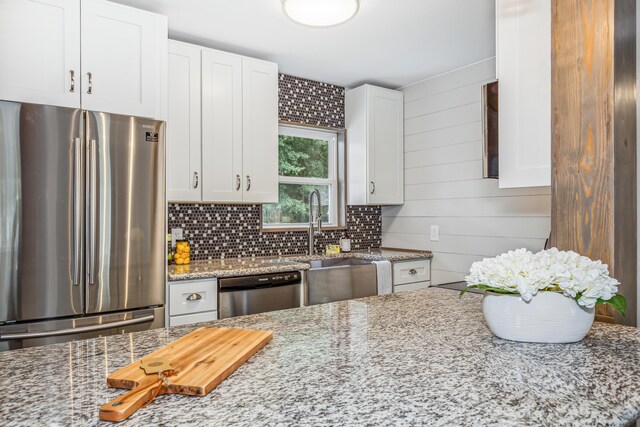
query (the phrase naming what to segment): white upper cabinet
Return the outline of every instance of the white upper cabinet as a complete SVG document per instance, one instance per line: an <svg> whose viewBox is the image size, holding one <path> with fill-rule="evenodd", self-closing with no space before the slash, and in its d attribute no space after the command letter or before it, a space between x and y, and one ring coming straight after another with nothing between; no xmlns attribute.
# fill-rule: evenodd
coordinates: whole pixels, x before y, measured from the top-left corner
<svg viewBox="0 0 640 427"><path fill-rule="evenodd" d="M243 122L243 144L242 148L243 156L243 172L245 180L244 201L249 201L257 203L278 203L278 197L278 88L278 69L276 64L243 57L242 63L243 79Z"/></svg>
<svg viewBox="0 0 640 427"><path fill-rule="evenodd" d="M253 203L278 202L278 65L233 54L172 41L170 50L169 113L167 147L167 194L170 201Z"/></svg>
<svg viewBox="0 0 640 427"><path fill-rule="evenodd" d="M243 165L242 154L243 150L242 119L242 57L233 54L212 50L202 50L202 108L203 200L211 202L225 201L230 202L243 202Z"/></svg>
<svg viewBox="0 0 640 427"><path fill-rule="evenodd" d="M167 22L166 17L114 3L101 0L82 0L82 81L83 93L82 104L84 109L137 116L157 118L162 118L161 94L158 90L161 86L163 64L167 62Z"/></svg>
<svg viewBox="0 0 640 427"><path fill-rule="evenodd" d="M100 0L1 0L0 8L0 99L77 108L121 114L166 119L167 22L166 17L125 6Z"/></svg>
<svg viewBox="0 0 640 427"><path fill-rule="evenodd" d="M169 45L169 76L168 95L171 102L168 106L167 137L167 201L199 201L201 197L202 182L201 165L201 109L200 102L201 56L199 48L183 43L171 41Z"/></svg>
<svg viewBox="0 0 640 427"><path fill-rule="evenodd" d="M404 203L404 158L403 129L403 92L368 85L364 85L346 92L345 106L347 133L347 165L348 205L395 205Z"/></svg>
<svg viewBox="0 0 640 427"><path fill-rule="evenodd" d="M69 107L80 107L80 72L80 0L1 0L0 8L0 99L21 102L36 103Z"/></svg>
<svg viewBox="0 0 640 427"><path fill-rule="evenodd" d="M499 83L499 188L546 186L551 184L551 9L550 0L525 1L521 0L496 0L497 24L497 75Z"/></svg>

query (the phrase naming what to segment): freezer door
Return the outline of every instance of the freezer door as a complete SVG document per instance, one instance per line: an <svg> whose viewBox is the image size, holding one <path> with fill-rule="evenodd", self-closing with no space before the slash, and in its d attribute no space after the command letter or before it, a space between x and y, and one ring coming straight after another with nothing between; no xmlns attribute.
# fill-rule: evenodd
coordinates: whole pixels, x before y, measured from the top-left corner
<svg viewBox="0 0 640 427"><path fill-rule="evenodd" d="M80 110L58 107L8 102L0 102L0 322L32 320L81 314L83 310L82 263L82 223L83 185L82 114Z"/></svg>
<svg viewBox="0 0 640 427"><path fill-rule="evenodd" d="M93 313L132 309L165 304L165 272L166 256L165 229L164 140L165 126L163 122L132 117L85 111L86 122L85 133L87 166L86 237L86 306L87 313Z"/></svg>

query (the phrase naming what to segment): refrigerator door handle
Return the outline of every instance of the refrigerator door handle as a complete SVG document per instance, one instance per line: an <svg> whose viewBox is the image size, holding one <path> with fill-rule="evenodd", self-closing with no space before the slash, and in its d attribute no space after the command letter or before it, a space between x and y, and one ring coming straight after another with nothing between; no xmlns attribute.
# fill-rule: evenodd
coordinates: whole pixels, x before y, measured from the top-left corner
<svg viewBox="0 0 640 427"><path fill-rule="evenodd" d="M81 333L98 331L117 327L121 327L145 323L152 322L155 318L154 313L143 317L108 323L73 328L69 328L51 331L11 333L0 335L0 341L29 339L50 337L55 336L71 335Z"/></svg>
<svg viewBox="0 0 640 427"><path fill-rule="evenodd" d="M73 185L73 286L79 286L80 282L81 249L82 229L82 197L81 193L82 187L82 178L81 174L82 160L82 143L80 138L74 138L73 142L74 148Z"/></svg>
<svg viewBox="0 0 640 427"><path fill-rule="evenodd" d="M89 175L88 216L87 220L89 229L87 234L88 246L88 278L89 285L95 285L96 243L95 239L96 227L96 205L97 183L97 158L96 147L97 143L95 139L89 139L89 160L90 164L89 169Z"/></svg>

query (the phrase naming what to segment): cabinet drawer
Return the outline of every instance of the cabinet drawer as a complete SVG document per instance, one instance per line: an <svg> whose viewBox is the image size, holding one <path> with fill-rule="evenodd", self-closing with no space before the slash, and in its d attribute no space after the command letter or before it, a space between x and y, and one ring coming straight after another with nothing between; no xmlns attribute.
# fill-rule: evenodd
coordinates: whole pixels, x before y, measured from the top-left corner
<svg viewBox="0 0 640 427"><path fill-rule="evenodd" d="M395 262L393 265L393 282L394 286L410 283L421 282L430 280L430 260L418 260L416 261Z"/></svg>
<svg viewBox="0 0 640 427"><path fill-rule="evenodd" d="M217 311L213 311L211 312L206 312L202 313L190 314L178 316L171 316L169 320L169 327L193 324L203 322L207 322L217 320Z"/></svg>
<svg viewBox="0 0 640 427"><path fill-rule="evenodd" d="M430 285L430 281L423 281L425 282L420 282L401 285L394 286L393 288L393 292L396 293L400 292L411 291L421 289L425 289L429 287Z"/></svg>
<svg viewBox="0 0 640 427"><path fill-rule="evenodd" d="M170 285L169 308L169 316L198 313L208 311L217 311L217 280L201 280L203 281L173 282Z"/></svg>

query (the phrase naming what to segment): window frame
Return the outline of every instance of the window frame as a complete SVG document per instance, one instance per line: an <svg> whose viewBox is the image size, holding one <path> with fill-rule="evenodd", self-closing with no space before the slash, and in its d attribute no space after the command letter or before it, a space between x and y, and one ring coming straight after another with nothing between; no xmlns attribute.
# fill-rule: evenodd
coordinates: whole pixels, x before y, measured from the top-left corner
<svg viewBox="0 0 640 427"><path fill-rule="evenodd" d="M339 153L338 140L339 134L338 130L325 129L313 127L306 127L280 124L279 129L278 136L283 135L310 139L327 141L328 145L328 178L296 177L278 175L278 185L283 184L316 185L328 185L330 196L328 201L329 205L329 222L322 225L328 228L335 228L339 227L340 219L340 215L339 193L340 189L339 174ZM262 229L269 231L271 229L299 229L308 227L308 223L265 223L262 217L261 222Z"/></svg>

